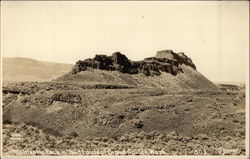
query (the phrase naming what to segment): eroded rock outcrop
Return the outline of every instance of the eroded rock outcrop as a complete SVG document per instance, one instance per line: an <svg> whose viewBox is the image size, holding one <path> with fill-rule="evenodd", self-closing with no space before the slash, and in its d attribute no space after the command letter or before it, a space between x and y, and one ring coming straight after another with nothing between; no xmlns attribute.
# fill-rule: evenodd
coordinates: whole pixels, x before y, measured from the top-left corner
<svg viewBox="0 0 250 159"><path fill-rule="evenodd" d="M119 71L123 73L134 74L142 73L147 76L161 75L161 72L165 72L169 73L173 75L177 75L179 73L183 72L181 68L179 66L183 64L184 64L191 67L196 70L196 66L193 64L191 59L187 57L184 53L175 53L171 50L161 50L163 51L158 51L155 57L145 58L144 60L138 61L133 61L129 60L126 56L118 52L113 53L112 56L102 55L97 55L93 58L91 58L84 60L79 60L74 67L72 71L72 74L76 74L82 71L84 71L88 69L86 68L91 68L110 71L115 71L115 70Z"/></svg>

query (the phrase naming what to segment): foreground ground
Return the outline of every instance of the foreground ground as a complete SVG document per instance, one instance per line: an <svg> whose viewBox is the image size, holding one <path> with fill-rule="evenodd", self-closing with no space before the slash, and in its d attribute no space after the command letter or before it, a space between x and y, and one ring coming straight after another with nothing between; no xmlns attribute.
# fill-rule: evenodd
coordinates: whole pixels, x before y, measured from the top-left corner
<svg viewBox="0 0 250 159"><path fill-rule="evenodd" d="M48 83L9 83L4 85L3 90L3 155L77 155L104 154L116 154L173 155L217 155L228 154L241 155L245 154L245 95L244 86L220 85L222 91L200 91L188 90L176 92L161 88L135 88L124 85L83 85L46 82Z"/></svg>

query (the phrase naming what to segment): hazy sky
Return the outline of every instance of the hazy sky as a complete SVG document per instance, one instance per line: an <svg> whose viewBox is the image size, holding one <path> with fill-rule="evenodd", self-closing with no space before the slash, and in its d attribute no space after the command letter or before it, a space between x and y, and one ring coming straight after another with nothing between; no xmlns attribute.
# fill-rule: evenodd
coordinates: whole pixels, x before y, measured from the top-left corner
<svg viewBox="0 0 250 159"><path fill-rule="evenodd" d="M96 54L105 54L109 55L118 50L132 60L141 60L146 57L150 57L155 55L157 50L167 49L171 49L176 52L183 52L193 60L197 67L198 71L211 80L216 81L244 81L245 77L246 63L249 52L249 6L247 1L233 2L228 1L220 2L190 2L131 2L86 2L77 1L73 2L67 1L56 2L42 1L29 2L7 1L1 1L1 52L4 57L25 57L39 60L69 63L74 63L78 60L92 57Z"/></svg>

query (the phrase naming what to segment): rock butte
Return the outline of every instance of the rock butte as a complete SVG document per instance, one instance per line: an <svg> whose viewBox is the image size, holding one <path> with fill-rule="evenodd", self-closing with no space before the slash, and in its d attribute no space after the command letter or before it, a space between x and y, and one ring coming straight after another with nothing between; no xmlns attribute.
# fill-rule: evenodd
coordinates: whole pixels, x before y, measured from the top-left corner
<svg viewBox="0 0 250 159"><path fill-rule="evenodd" d="M54 80L58 82L77 83L82 83L86 85L104 85L102 84L114 85L143 88L166 88L169 90L179 91L188 90L209 90L218 91L217 86L210 81L200 73L196 69L196 67L192 60L183 53L176 53L171 50L164 50L156 52L156 56L146 58L140 61L134 61L130 60L124 55L119 52L114 52L111 56L103 55L97 55L93 58L89 58L84 60L79 60L70 72Z"/></svg>
<svg viewBox="0 0 250 159"><path fill-rule="evenodd" d="M150 57L140 61L133 61L129 60L126 56L118 52L113 53L112 56L102 55L97 55L93 58L91 58L84 60L79 60L73 68L72 72L70 73L75 74L76 74L82 71L86 71L88 69L86 68L91 68L110 71L114 71L116 70L122 72L120 73L135 74L142 73L147 76L158 76L162 73L160 72L165 72L169 73L173 75L177 75L178 73L182 73L183 71L180 65L184 64L191 67L196 71L196 67L193 63L191 59L187 57L184 53L176 53L171 50L163 50L161 51L157 51L157 53L155 57Z"/></svg>

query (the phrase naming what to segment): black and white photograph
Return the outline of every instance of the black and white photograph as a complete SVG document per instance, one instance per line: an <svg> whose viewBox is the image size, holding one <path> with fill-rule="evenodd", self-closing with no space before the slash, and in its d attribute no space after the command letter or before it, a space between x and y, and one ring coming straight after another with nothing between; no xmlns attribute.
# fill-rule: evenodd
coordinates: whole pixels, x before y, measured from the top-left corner
<svg viewBox="0 0 250 159"><path fill-rule="evenodd" d="M8 159L19 156L59 156L64 157L77 156L88 157L101 156L105 157L114 156L179 157L215 157L226 156L233 159L249 159L249 20L249 1L90 1L1 1L1 158Z"/></svg>

